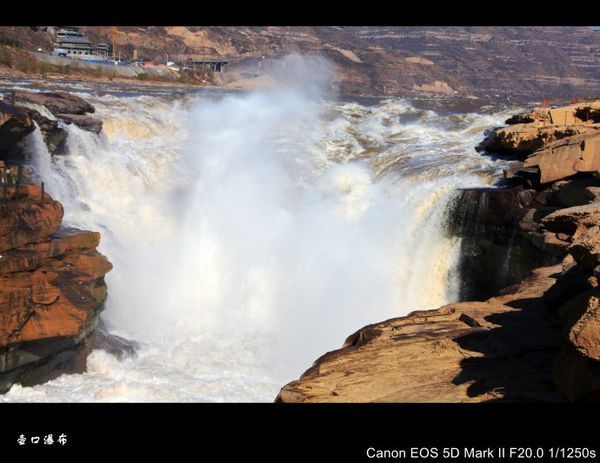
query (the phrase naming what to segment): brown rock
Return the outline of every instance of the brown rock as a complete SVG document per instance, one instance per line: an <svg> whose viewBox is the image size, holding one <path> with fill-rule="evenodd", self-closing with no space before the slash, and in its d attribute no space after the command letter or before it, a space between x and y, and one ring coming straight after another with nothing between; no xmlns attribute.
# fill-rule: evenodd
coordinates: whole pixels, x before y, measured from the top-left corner
<svg viewBox="0 0 600 463"><path fill-rule="evenodd" d="M588 204L597 200L600 196L600 181L595 178L580 179L567 181L557 181L552 184L552 190L549 194L549 204L557 207L564 208Z"/></svg>
<svg viewBox="0 0 600 463"><path fill-rule="evenodd" d="M59 230L64 212L61 202L55 201L46 193L44 198L44 202L40 202L41 191L37 186L25 190L35 195L19 200L8 201L6 205L2 206L0 212L2 219L0 223L0 252L34 242L44 241ZM36 191L40 196L36 197Z"/></svg>
<svg viewBox="0 0 600 463"><path fill-rule="evenodd" d="M452 304L437 310L414 312L405 317L396 318L365 327L349 337L342 348L322 356L299 379L283 387L277 398L279 402L477 402L500 399L562 401L561 397L552 385L552 361L558 350L559 337L553 316L540 298L554 282L553 274L560 270L560 265L537 270L534 275L521 284L507 290L505 294L487 301Z"/></svg>
<svg viewBox="0 0 600 463"><path fill-rule="evenodd" d="M69 124L74 124L82 129L96 134L100 133L102 129L103 121L99 119L89 116L85 115L67 114L57 114L55 116Z"/></svg>
<svg viewBox="0 0 600 463"><path fill-rule="evenodd" d="M597 362L582 355L569 344L565 344L555 362L555 379L558 389L571 401L587 401L596 402L600 401L600 374L598 374L598 367Z"/></svg>
<svg viewBox="0 0 600 463"><path fill-rule="evenodd" d="M46 117L41 114L36 110L27 108L26 110L37 124L42 134L43 139L51 154L55 154L64 151L67 135L64 129L60 127L57 120L53 120Z"/></svg>
<svg viewBox="0 0 600 463"><path fill-rule="evenodd" d="M555 108L537 108L522 114L515 115L507 120L508 126L498 128L490 132L477 149L489 151L515 158L522 159L535 152L544 158L541 164L528 160L522 165L525 169L539 165L542 172L542 184L571 175L577 172L590 172L598 169L595 157L588 152L582 155L573 147L568 148L558 141L580 135L590 137L599 133L600 129L600 116L600 101L593 101ZM556 148L549 151L550 156L545 156L552 145ZM572 160L578 164L574 167ZM592 152L597 149L591 148Z"/></svg>
<svg viewBox="0 0 600 463"><path fill-rule="evenodd" d="M16 91L14 94L15 103L23 102L36 104L44 106L54 114L77 114L94 113L95 109L92 105L79 96L70 93L62 92L38 92Z"/></svg>
<svg viewBox="0 0 600 463"><path fill-rule="evenodd" d="M585 269L592 270L600 264L600 226L597 225L589 228L577 236L569 247L569 252L578 264Z"/></svg>
<svg viewBox="0 0 600 463"><path fill-rule="evenodd" d="M545 147L549 144L558 140L575 135L596 133L600 127L581 125L566 126L544 125L537 123L532 123L528 124L516 124L494 130L490 134L478 148L489 151L507 154L511 153L517 157L523 157ZM523 167L531 167L526 162Z"/></svg>
<svg viewBox="0 0 600 463"><path fill-rule="evenodd" d="M567 341L563 347L556 361L555 368L555 377L557 386L566 396L570 400L592 400L597 401L600 397L600 371L599 367L600 353L600 289L595 287L577 295L562 306L559 312L563 320L564 326L563 330Z"/></svg>
<svg viewBox="0 0 600 463"><path fill-rule="evenodd" d="M551 232L543 232L544 249L557 254L564 255L563 251L568 248L568 243L564 240L559 239L557 235Z"/></svg>
<svg viewBox="0 0 600 463"><path fill-rule="evenodd" d="M546 230L558 233L563 233L572 236L576 236L591 227L595 226L600 221L600 203L592 203L585 205L571 207L557 210L547 215L541 219L541 224Z"/></svg>
<svg viewBox="0 0 600 463"><path fill-rule="evenodd" d="M600 299L597 294L589 297L586 310L573 326L569 333L569 340L576 349L585 356L594 360L600 360Z"/></svg>
<svg viewBox="0 0 600 463"><path fill-rule="evenodd" d="M543 150L539 150L525 160L523 164L526 167L539 166L541 173L541 183L547 183L571 176L579 172L596 172L600 171L600 133L596 132L592 134L583 134L575 136L570 136L563 139L547 145Z"/></svg>
<svg viewBox="0 0 600 463"><path fill-rule="evenodd" d="M28 112L12 106L0 101L0 159L21 159L22 153L17 153L14 148L16 144L20 142L24 137L35 130L35 126L31 117Z"/></svg>
<svg viewBox="0 0 600 463"><path fill-rule="evenodd" d="M46 194L44 203L39 202L40 188L25 184L19 199L12 199L0 212L0 275L0 390L14 379L16 370L31 362L38 362L69 345L77 344L94 329L107 294L104 276L112 267L109 261L96 250L101 236L96 232L67 229L60 230L63 213L62 205ZM28 348L35 344L33 351Z"/></svg>
<svg viewBox="0 0 600 463"><path fill-rule="evenodd" d="M538 107L524 112L519 114L513 115L504 122L509 125L518 124L537 122L544 123L551 123L550 114L547 108Z"/></svg>

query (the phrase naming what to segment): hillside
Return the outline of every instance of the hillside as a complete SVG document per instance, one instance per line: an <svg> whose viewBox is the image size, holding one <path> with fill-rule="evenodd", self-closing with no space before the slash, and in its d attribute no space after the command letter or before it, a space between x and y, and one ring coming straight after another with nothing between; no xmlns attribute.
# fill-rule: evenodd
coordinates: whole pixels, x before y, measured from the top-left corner
<svg viewBox="0 0 600 463"><path fill-rule="evenodd" d="M449 95L520 99L548 97L565 98L600 95L600 31L582 27L281 27L144 27L126 26L117 28L117 49L125 56L132 56L135 49L137 56L160 62L168 60L223 58L242 60L217 79L217 83L227 82L239 77L234 71L254 66L264 57L273 59L289 52L316 53L324 56L334 64L341 91L346 94L365 95ZM0 27L0 40L17 40L23 48L51 50L52 37L45 26L33 27ZM94 42L111 42L112 27L82 27Z"/></svg>

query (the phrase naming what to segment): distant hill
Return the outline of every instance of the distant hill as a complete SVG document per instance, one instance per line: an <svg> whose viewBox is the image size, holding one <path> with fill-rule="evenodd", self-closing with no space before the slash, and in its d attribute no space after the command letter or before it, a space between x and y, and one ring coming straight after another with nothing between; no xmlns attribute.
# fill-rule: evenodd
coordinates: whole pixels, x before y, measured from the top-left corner
<svg viewBox="0 0 600 463"><path fill-rule="evenodd" d="M117 48L123 55L131 56L135 48L138 56L162 62L189 56L196 58L235 58L250 63L263 57L276 57L293 51L321 54L334 64L341 91L346 94L363 95L452 95L519 99L542 98L567 98L600 95L600 31L587 27L273 27L128 27L118 27ZM52 38L46 27L0 27L0 39L20 41L23 47L50 49ZM93 41L111 42L111 27L82 27Z"/></svg>

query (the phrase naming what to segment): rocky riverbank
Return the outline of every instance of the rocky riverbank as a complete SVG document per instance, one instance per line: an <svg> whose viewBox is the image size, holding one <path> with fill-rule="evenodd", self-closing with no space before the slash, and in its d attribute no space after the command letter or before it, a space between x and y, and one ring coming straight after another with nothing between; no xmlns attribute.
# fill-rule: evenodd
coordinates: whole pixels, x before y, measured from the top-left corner
<svg viewBox="0 0 600 463"><path fill-rule="evenodd" d="M64 93L41 93L15 92L12 101L0 102L0 163L2 187L0 195L0 392L17 381L26 384L51 377L51 369L63 370L68 361L64 354L56 364L57 354L73 348L81 349L82 342L96 329L107 293L104 275L112 269L111 263L96 249L100 241L100 233L65 227L62 220L64 213L62 204L51 197L35 179L36 173L31 163L31 155L26 146L26 137L35 130L40 130L51 153L58 154L63 152L67 134L60 122L77 124L84 129L99 133L102 123L87 114L95 112L93 106L77 96ZM53 117L41 115L43 111L49 112ZM53 358L55 362L51 368L49 363Z"/></svg>
<svg viewBox="0 0 600 463"><path fill-rule="evenodd" d="M600 399L600 205L600 102L588 102L561 108L538 108L506 120L507 126L489 133L479 149L514 160L499 188L466 190L459 193L452 207L448 231L462 238L461 260L462 302L429 311L420 311L364 327L348 337L341 349L322 355L300 378L283 387L276 400L280 402L444 402L596 400Z"/></svg>
<svg viewBox="0 0 600 463"><path fill-rule="evenodd" d="M76 125L84 130L99 134L102 129L102 121L89 115L96 111L93 106L78 96L63 92L39 92L15 91L5 97L4 101L0 101L0 121L4 121L0 127L0 159L13 162L29 162L31 154L25 145L27 135L33 132L38 127L51 154L63 154L66 147L67 132L59 122Z"/></svg>

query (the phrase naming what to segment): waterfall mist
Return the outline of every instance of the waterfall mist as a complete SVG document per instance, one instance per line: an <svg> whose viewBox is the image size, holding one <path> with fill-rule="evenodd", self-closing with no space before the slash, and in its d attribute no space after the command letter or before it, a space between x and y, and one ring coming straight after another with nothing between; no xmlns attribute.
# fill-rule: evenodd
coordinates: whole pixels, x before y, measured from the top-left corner
<svg viewBox="0 0 600 463"><path fill-rule="evenodd" d="M115 264L107 277L109 296L103 318L113 332L141 342L137 356L120 361L99 350L89 357L87 374L66 376L34 388L13 387L7 398L86 400L273 400L280 386L300 375L319 355L341 346L344 338L364 325L420 309L434 308L457 298L455 270L459 243L444 231L444 213L455 187L488 184L495 164L466 148L484 129L502 117L479 118L471 113L452 120L393 99L371 107L331 100L329 65L322 58L293 56L276 77L282 85L276 89L230 94L220 97L197 96L180 99L146 96L128 98L89 95L105 125L101 138L69 125L68 155L53 158L33 139L40 174L45 177L49 192L66 205L65 223L102 232L101 251ZM403 123L399 114L416 114Z"/></svg>

